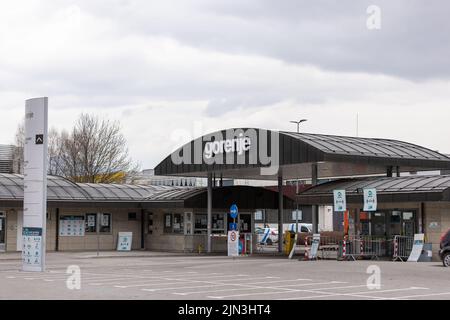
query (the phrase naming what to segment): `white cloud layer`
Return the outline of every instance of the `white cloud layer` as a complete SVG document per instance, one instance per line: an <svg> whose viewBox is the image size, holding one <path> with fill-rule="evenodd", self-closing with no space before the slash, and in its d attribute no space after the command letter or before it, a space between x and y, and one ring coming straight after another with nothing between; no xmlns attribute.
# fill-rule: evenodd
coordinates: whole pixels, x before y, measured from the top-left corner
<svg viewBox="0 0 450 320"><path fill-rule="evenodd" d="M368 31L365 22L368 2L342 1L339 6L330 1L317 1L321 6L310 1L274 1L131 1L28 1L0 2L0 122L1 143L12 143L15 129L24 112L24 99L37 96L48 96L50 100L50 127L69 128L80 112L91 112L120 120L129 143L132 156L146 168L154 166L171 151L189 138L175 139L182 129L194 136L214 130L228 127L251 126L284 130L295 129L288 121L299 118L308 118L302 129L308 132L354 135L356 128L356 113L360 113L360 136L383 137L405 140L450 153L450 107L450 65L447 60L450 53L449 41L442 41L449 33L448 23L443 23L449 5L443 0L425 4L418 1L380 2L382 13L382 30Z"/></svg>

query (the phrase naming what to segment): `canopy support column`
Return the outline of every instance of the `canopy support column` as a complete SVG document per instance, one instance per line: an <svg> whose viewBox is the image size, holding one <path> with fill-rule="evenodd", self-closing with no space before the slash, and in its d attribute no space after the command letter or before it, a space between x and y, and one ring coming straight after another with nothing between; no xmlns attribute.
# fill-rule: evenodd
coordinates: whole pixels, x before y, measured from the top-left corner
<svg viewBox="0 0 450 320"><path fill-rule="evenodd" d="M282 253L283 247L283 210L284 206L283 199L283 178L281 173L279 173L278 178L278 251Z"/></svg>
<svg viewBox="0 0 450 320"><path fill-rule="evenodd" d="M318 206L316 205L312 205L312 217L313 233L318 233L319 218L318 211ZM311 167L312 171L311 174L312 180L312 184L313 186L317 185L318 181L318 167L317 163L313 163Z"/></svg>
<svg viewBox="0 0 450 320"><path fill-rule="evenodd" d="M211 253L212 243L211 244L212 224L212 191L213 193L212 186L212 173L208 172L207 183L207 253Z"/></svg>

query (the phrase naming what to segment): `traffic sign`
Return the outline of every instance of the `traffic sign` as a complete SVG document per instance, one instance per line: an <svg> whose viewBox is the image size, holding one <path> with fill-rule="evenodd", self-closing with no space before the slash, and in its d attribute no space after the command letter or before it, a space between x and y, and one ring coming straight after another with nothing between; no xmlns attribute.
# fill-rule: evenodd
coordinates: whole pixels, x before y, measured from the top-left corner
<svg viewBox="0 0 450 320"><path fill-rule="evenodd" d="M236 217L237 219L238 213L238 208L236 204L232 204L230 208L230 214L231 218L235 219Z"/></svg>

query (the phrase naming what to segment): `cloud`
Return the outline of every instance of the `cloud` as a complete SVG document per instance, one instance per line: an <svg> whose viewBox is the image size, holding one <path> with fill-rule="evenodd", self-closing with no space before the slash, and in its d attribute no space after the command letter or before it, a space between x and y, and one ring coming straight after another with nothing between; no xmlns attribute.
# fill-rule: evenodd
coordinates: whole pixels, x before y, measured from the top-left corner
<svg viewBox="0 0 450 320"><path fill-rule="evenodd" d="M189 137L226 127L251 126L278 129L291 129L289 121L300 117L309 119L303 129L313 132L355 134L355 117L358 112L361 119L360 134L398 138L450 152L446 138L450 133L446 120L450 118L449 102L450 47L446 38L450 30L446 15L450 6L446 1L376 1L382 11L381 30L371 31L366 28L367 8L371 1L239 1L224 0L146 1L141 0L75 1L27 1L2 2L0 9L0 107L3 116L0 123L1 143L12 142L15 127L23 115L25 99L36 96L50 96L50 125L67 129L81 112L97 113L121 121L132 155L146 167L151 167ZM186 137L174 141L173 132L183 133ZM193 130L194 123L201 124L202 130Z"/></svg>

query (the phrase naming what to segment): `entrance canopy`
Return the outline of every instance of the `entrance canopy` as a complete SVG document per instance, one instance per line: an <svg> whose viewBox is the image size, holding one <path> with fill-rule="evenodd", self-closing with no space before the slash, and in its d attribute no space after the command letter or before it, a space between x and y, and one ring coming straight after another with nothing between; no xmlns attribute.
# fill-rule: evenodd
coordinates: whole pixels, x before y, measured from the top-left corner
<svg viewBox="0 0 450 320"><path fill-rule="evenodd" d="M317 164L317 175L321 178L333 178L349 176L384 174L390 170L398 170L404 172L450 169L450 158L433 150L413 144L401 141L385 139L350 137L266 130L254 128L239 128L219 131L198 138L188 143L175 151L155 167L155 175L170 175L204 177L213 172L218 177L229 178L262 179L267 180L276 179L281 172L284 179L303 179L312 178L311 164Z"/></svg>
<svg viewBox="0 0 450 320"><path fill-rule="evenodd" d="M363 203L363 189L368 188L376 188L377 192L377 197L379 202L415 202L438 201L450 201L450 175L441 175L427 176L413 175L415 176L395 177L377 177L353 179L342 179L324 183L313 187L301 193L296 197L298 202L303 204L320 205L333 205L333 190L346 190L347 203Z"/></svg>

